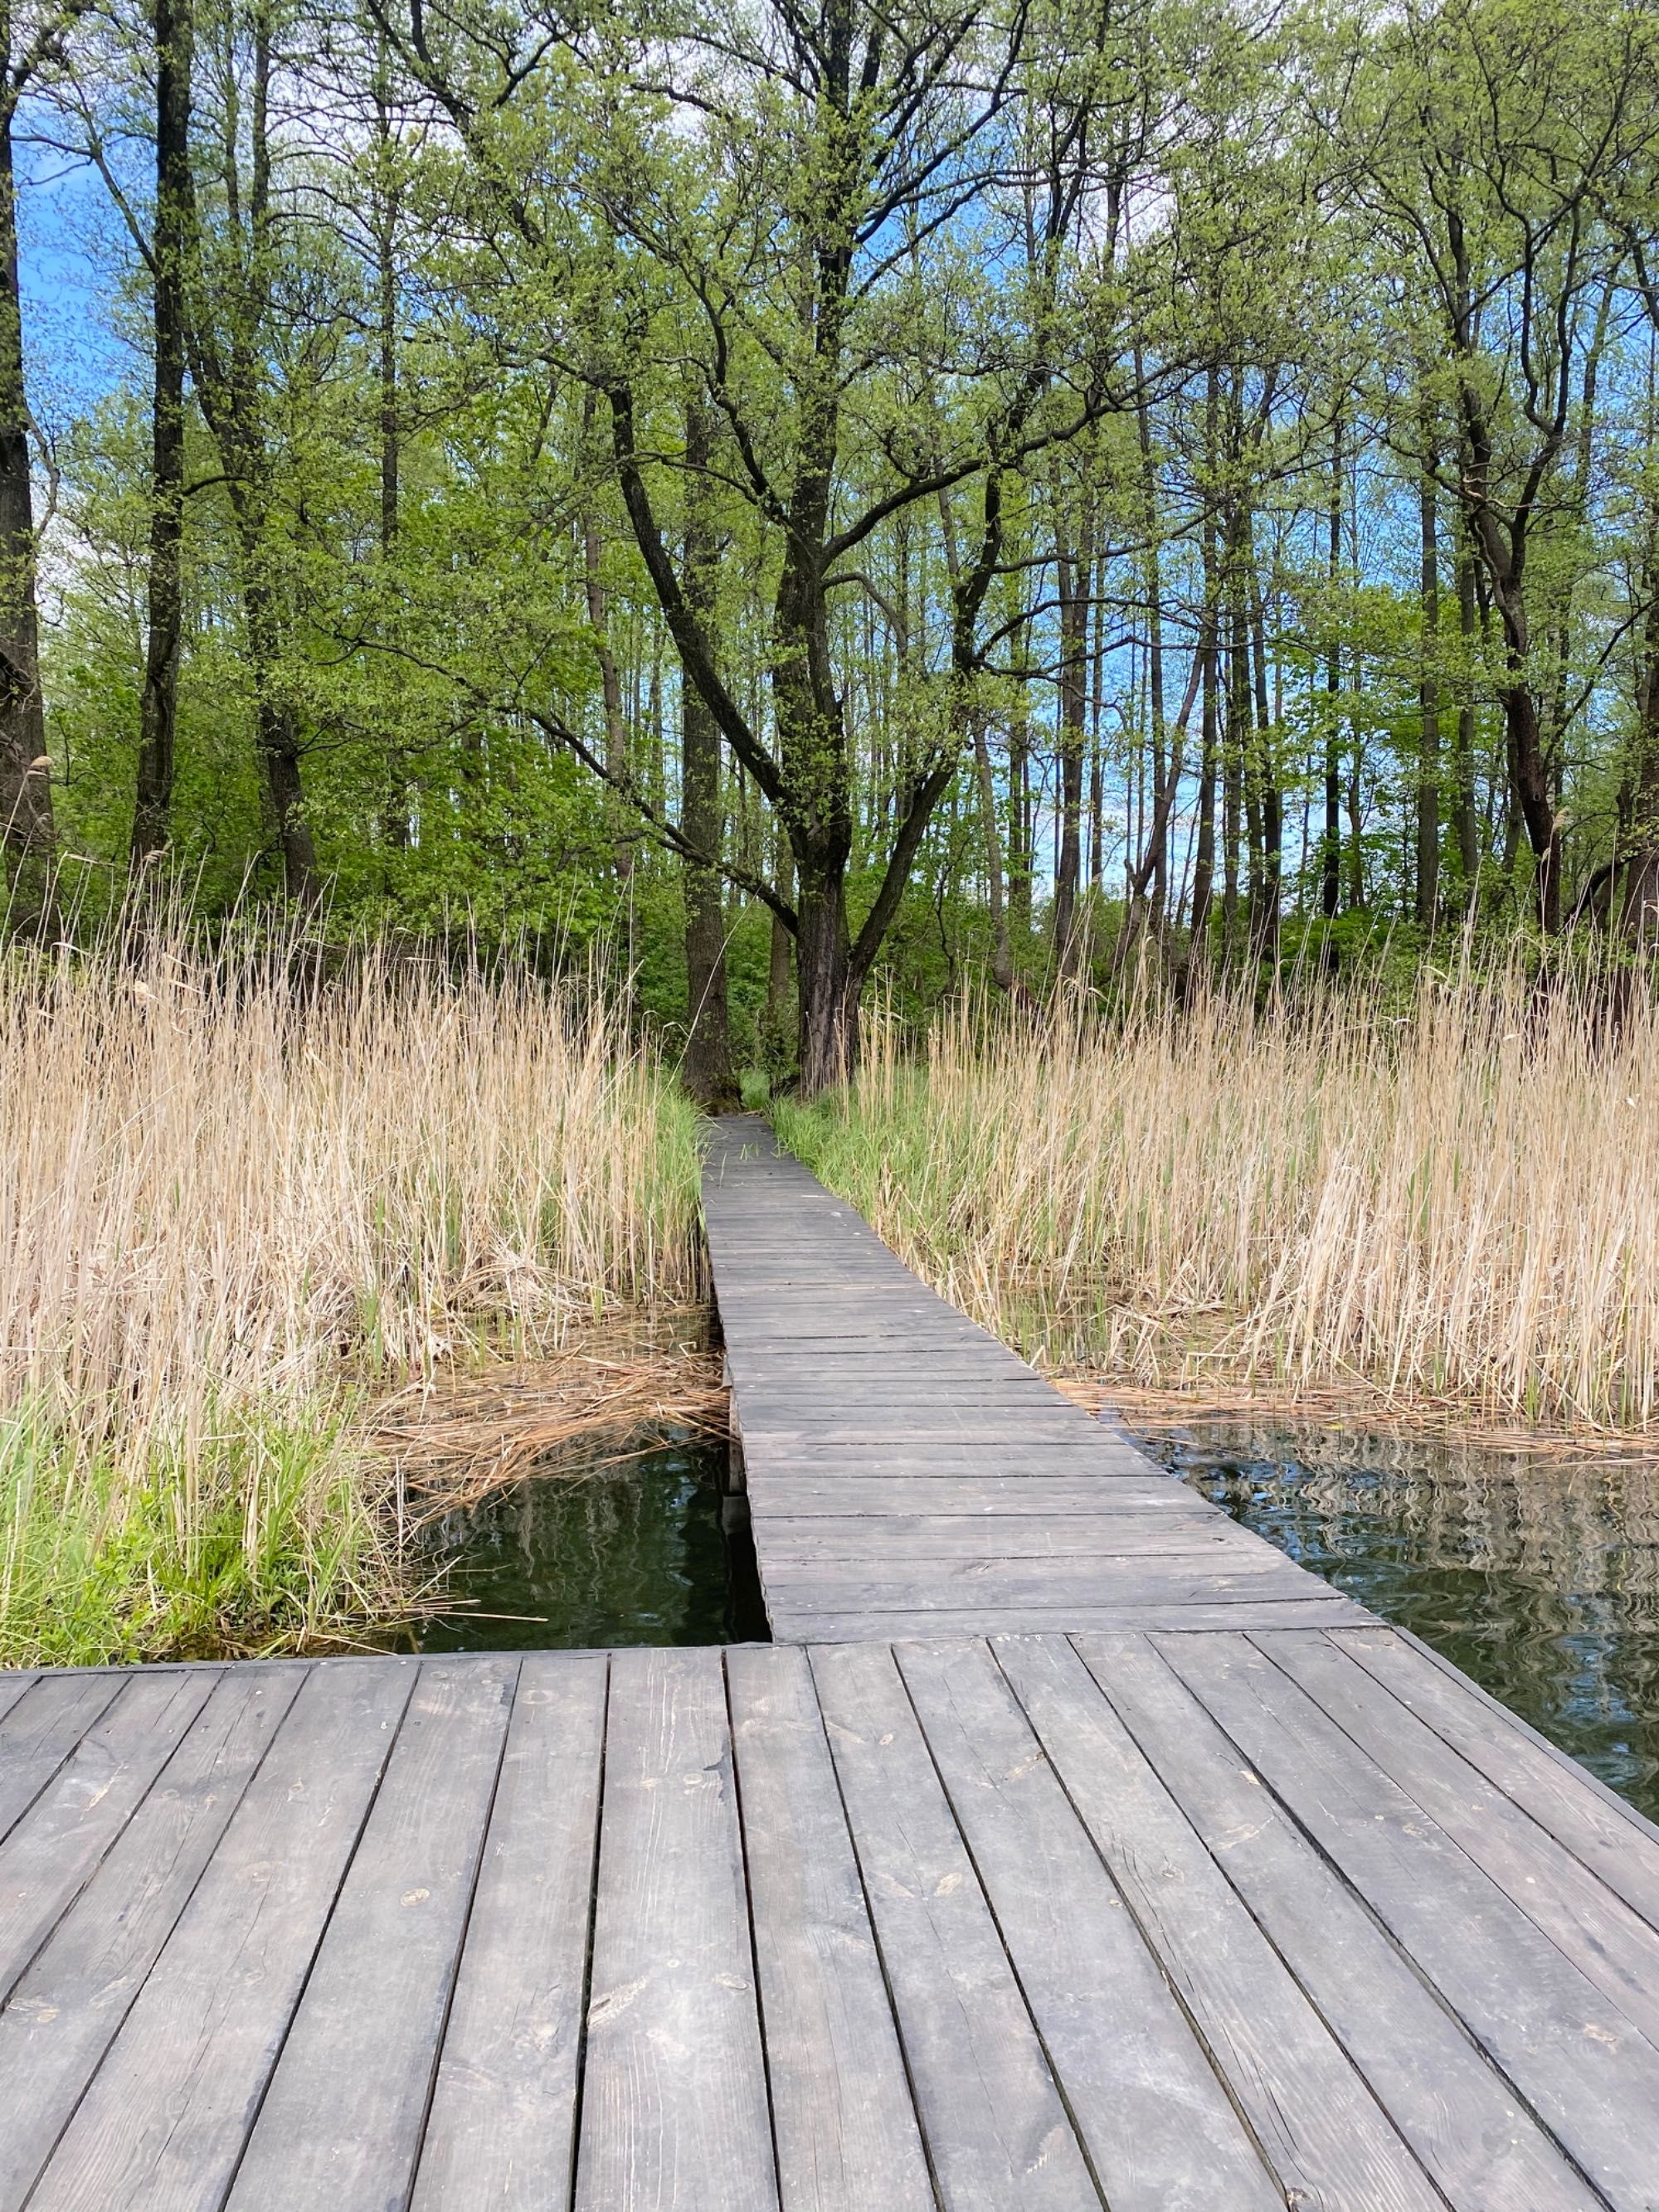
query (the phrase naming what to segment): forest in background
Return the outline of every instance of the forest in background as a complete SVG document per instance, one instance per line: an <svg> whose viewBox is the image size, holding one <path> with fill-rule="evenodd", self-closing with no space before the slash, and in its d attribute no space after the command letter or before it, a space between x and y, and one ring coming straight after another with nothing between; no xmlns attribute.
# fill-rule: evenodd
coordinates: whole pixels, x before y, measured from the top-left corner
<svg viewBox="0 0 1659 2212"><path fill-rule="evenodd" d="M0 84L0 790L14 924L110 908L157 877L213 913L265 898L401 939L505 932L560 959L601 943L678 1047L695 1093L726 1103L745 1067L818 1091L856 1061L859 998L872 974L920 1013L983 975L1016 1001L1152 963L1174 979L1331 972L1474 930L1640 945L1659 902L1659 33L1651 9L1503 0L1289 8L1221 0L820 0L524 9L450 0L34 0L10 14ZM70 253L89 270L112 376L93 404L54 407L27 302Z"/></svg>

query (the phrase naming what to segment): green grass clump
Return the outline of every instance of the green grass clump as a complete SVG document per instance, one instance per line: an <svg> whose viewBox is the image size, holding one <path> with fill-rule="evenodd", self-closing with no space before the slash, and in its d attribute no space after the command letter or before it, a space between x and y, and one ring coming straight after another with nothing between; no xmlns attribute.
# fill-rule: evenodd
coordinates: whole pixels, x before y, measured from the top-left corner
<svg viewBox="0 0 1659 2212"><path fill-rule="evenodd" d="M106 1452L88 1459L63 1419L27 1402L0 1419L0 1665L70 1665L253 1656L352 1645L398 1606L399 1576L384 1471L372 1472L354 1446L346 1416L326 1407L228 1413L205 1436L154 1445L140 1467Z"/></svg>

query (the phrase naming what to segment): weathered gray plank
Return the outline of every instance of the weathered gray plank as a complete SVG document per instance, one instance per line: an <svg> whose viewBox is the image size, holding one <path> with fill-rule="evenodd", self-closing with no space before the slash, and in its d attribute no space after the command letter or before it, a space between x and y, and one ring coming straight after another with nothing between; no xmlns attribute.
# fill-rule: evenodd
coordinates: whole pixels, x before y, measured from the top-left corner
<svg viewBox="0 0 1659 2212"><path fill-rule="evenodd" d="M802 1650L732 1650L726 1664L783 2212L931 2212L935 2202L871 1924L805 1653Z"/></svg>
<svg viewBox="0 0 1659 2212"><path fill-rule="evenodd" d="M899 1662L926 1739L1070 2111L1112 2212L1265 2212L1285 2203L1209 2063L986 1645L949 1644L904 1647Z"/></svg>
<svg viewBox="0 0 1659 2212"><path fill-rule="evenodd" d="M172 1755L215 1687L214 1675L142 1672L136 1676L85 1735L0 1847L0 2000L3 2000L65 1908L70 1905Z"/></svg>
<svg viewBox="0 0 1659 2212"><path fill-rule="evenodd" d="M870 1646L813 1651L814 1676L891 1988L912 2081L945 2212L1024 2212L1024 2207L1099 2212L1100 2202L956 1822L951 1816L890 1652Z"/></svg>
<svg viewBox="0 0 1659 2212"><path fill-rule="evenodd" d="M613 1657L576 2193L585 2212L774 2212L778 2203L723 1680L718 1652L626 1650Z"/></svg>
<svg viewBox="0 0 1659 2212"><path fill-rule="evenodd" d="M1108 1515L905 1515L896 1511L886 1515L793 1516L771 1512L755 1516L764 1522L767 1558L770 1567L807 1567L828 1562L850 1566L884 1563L908 1566L913 1563L1145 1556L1217 1560L1252 1556L1252 1540L1223 1516L1177 1519L1152 1513Z"/></svg>
<svg viewBox="0 0 1659 2212"><path fill-rule="evenodd" d="M28 2204L36 2212L219 2212L414 1681L415 1662L319 1663L309 1674L190 1900L58 2145Z"/></svg>
<svg viewBox="0 0 1659 2212"><path fill-rule="evenodd" d="M1659 1933L1617 1897L1574 1856L1408 1710L1347 1654L1322 1637L1274 1637L1261 1638L1261 1647L1487 1875L1659 2047Z"/></svg>
<svg viewBox="0 0 1659 2212"><path fill-rule="evenodd" d="M1395 1632L1380 1626L1341 1633L1340 1646L1514 1802L1565 1844L1603 1881L1652 1925L1659 1928L1659 1839L1623 1805L1610 1801L1583 1774L1486 1701L1472 1685L1435 1662Z"/></svg>
<svg viewBox="0 0 1659 2212"><path fill-rule="evenodd" d="M205 1707L88 1883L17 1984L0 2018L0 2212L17 2212L181 1911L307 1671L302 1664L228 1668L213 1685Z"/></svg>
<svg viewBox="0 0 1659 2212"><path fill-rule="evenodd" d="M507 1723L519 1662L506 1657L428 1660L422 1664L390 1759L228 2199L228 2212L377 2212L407 2200Z"/></svg>
<svg viewBox="0 0 1659 2212"><path fill-rule="evenodd" d="M1283 1671L1244 1638L1184 1637L1159 1647L1229 1736L1349 1881L1596 2187L1617 2206L1651 2206L1659 2170L1659 2055L1628 2020Z"/></svg>
<svg viewBox="0 0 1659 2212"><path fill-rule="evenodd" d="M25 1814L81 1740L125 1687L118 1675L41 1675L12 1705L0 1723L0 1837L3 1837Z"/></svg>
<svg viewBox="0 0 1659 2212"><path fill-rule="evenodd" d="M1598 2201L1504 2079L1492 2069L1386 1936L1144 1637L1089 1637L1079 1647L1143 1753L1438 2186L1460 2212L1589 2212Z"/></svg>
<svg viewBox="0 0 1659 2212"><path fill-rule="evenodd" d="M1076 1653L1063 1638L998 1639L995 1651L1030 1722L1146 1939L1157 1954L1287 2193L1329 2212L1444 2212L1440 2196L1316 2009L1266 1939Z"/></svg>
<svg viewBox="0 0 1659 2212"><path fill-rule="evenodd" d="M0 1719L3 1717L40 1677L36 1671L0 1669Z"/></svg>
<svg viewBox="0 0 1659 2212"><path fill-rule="evenodd" d="M1127 1478L1104 1482L1097 1476L980 1475L958 1473L951 1476L955 1493L945 1502L952 1515L979 1515L998 1522L1020 1516L1098 1516L1132 1522L1151 1517L1182 1523L1208 1523L1218 1511L1185 1486L1160 1479L1133 1490ZM756 1516L795 1519L811 1516L933 1515L941 1504L936 1475L794 1474L773 1471L764 1464L749 1468L747 1492Z"/></svg>
<svg viewBox="0 0 1659 2212"><path fill-rule="evenodd" d="M604 1737L608 1664L601 1654L538 1653L525 1656L418 2168L412 2212L503 2212L514 2206L562 2212L569 2201Z"/></svg>
<svg viewBox="0 0 1659 2212"><path fill-rule="evenodd" d="M1322 1595L1327 1587L1265 1545L1260 1551L1228 1552L1217 1565L1182 1554L1116 1558L1108 1554L1030 1561L1019 1559L902 1561L842 1571L827 1563L791 1564L762 1553L761 1571L767 1595L789 1608L821 1607L827 1611L915 1611L1007 1605L1028 1610L1073 1602L1146 1604L1176 1601L1202 1603L1229 1595L1286 1598Z"/></svg>
<svg viewBox="0 0 1659 2212"><path fill-rule="evenodd" d="M901 1612L817 1613L798 1603L769 1607L775 1639L821 1643L917 1640L995 1635L1002 1632L1066 1633L1103 1629L1210 1632L1285 1627L1322 1628L1362 1625L1369 1619L1363 1608L1335 1595L1323 1600L1240 1599L1204 1605L1178 1600L1159 1603L1110 1605L1079 1601L1061 1607L1027 1607L997 1606Z"/></svg>

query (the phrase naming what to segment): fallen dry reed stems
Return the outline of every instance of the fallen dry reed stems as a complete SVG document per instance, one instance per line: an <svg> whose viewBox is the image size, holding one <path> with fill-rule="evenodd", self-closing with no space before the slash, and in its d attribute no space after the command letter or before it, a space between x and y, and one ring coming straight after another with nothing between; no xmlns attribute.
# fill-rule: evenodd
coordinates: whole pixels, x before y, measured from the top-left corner
<svg viewBox="0 0 1659 2212"><path fill-rule="evenodd" d="M364 1425L365 1441L393 1472L413 1527L477 1504L491 1492L531 1475L577 1480L652 1448L666 1434L689 1431L714 1438L726 1433L726 1403L720 1355L704 1345L706 1316L699 1308L678 1316L630 1320L580 1332L557 1355L529 1362L498 1363L422 1377L376 1405Z"/></svg>

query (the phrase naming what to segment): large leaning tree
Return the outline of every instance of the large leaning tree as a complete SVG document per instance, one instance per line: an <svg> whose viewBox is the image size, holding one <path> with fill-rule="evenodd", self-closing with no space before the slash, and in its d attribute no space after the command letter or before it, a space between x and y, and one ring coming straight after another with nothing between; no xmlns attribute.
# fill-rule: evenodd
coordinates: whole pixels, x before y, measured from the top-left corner
<svg viewBox="0 0 1659 2212"><path fill-rule="evenodd" d="M762 0L666 21L629 49L562 21L381 11L383 31L465 148L479 193L493 194L516 315L534 301L549 353L589 385L605 409L616 489L691 692L776 819L793 864L781 880L743 879L778 915L796 944L800 1085L810 1096L856 1066L860 995L902 896L933 812L971 745L981 611L1006 561L1006 517L1042 457L1134 401L1135 264L1122 219L1126 173L1154 128L1154 25L1146 0L911 1L894 9L857 0ZM878 532L910 510L935 527L945 501L960 540L948 625L923 657L927 698L867 900L849 902L858 796L836 622ZM690 471L741 511L769 604L763 690L744 699L674 536ZM657 823L685 852L687 824ZM686 856L733 872L715 852Z"/></svg>

